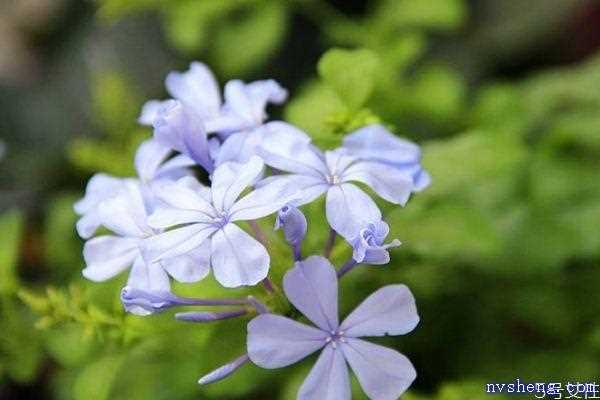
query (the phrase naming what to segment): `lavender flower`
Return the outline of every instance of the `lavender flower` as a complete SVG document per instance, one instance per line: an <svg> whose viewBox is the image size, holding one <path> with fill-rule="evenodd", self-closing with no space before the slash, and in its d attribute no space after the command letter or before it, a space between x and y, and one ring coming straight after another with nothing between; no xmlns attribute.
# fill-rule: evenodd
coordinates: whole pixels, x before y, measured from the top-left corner
<svg viewBox="0 0 600 400"><path fill-rule="evenodd" d="M354 132L348 135L344 138L342 148L345 153L356 157L362 160L376 162L393 167L403 172L412 177L415 192L421 191L427 187L431 181L429 174L424 170L420 164L421 160L421 152L419 146L409 141L399 138L380 125L369 125Z"/></svg>
<svg viewBox="0 0 600 400"><path fill-rule="evenodd" d="M256 81L247 84L239 80L230 81L225 85L224 96L226 102L222 103L217 81L209 69L202 63L192 62L188 71L183 73L172 72L167 76L165 84L169 93L175 100L160 101L152 100L146 103L138 120L141 124L153 126L155 137L163 143L180 152L187 155L210 172L217 166L228 161L247 162L254 153L262 134L261 128L267 116L265 109L268 103L281 104L287 97L287 91L273 80ZM208 134L217 133L220 140L214 139L218 145L212 144ZM217 147L220 151L214 152Z"/></svg>
<svg viewBox="0 0 600 400"><path fill-rule="evenodd" d="M383 244L389 232L389 225L383 221L368 224L368 226L360 231L356 238L351 241L353 249L353 258L357 263L374 264L386 264L391 260L387 249L394 247L400 246L401 242L396 238L391 243Z"/></svg>
<svg viewBox="0 0 600 400"><path fill-rule="evenodd" d="M312 201L326 192L326 215L330 226L347 240L353 240L361 229L371 223L381 220L381 212L373 200L351 181L364 183L384 199L396 204L405 204L414 188L412 177L401 170L390 168L378 162L367 161L345 154L342 150L321 152L305 140L295 140L291 138L283 142L274 135L265 138L259 152L265 163L276 169L291 173L287 175L276 175L265 179L264 183L286 180L303 192L303 198L297 203L301 205Z"/></svg>
<svg viewBox="0 0 600 400"><path fill-rule="evenodd" d="M297 262L301 257L301 244L307 232L307 222L306 218L302 212L294 206L288 204L281 208L278 213L275 223L275 230L283 228L284 233L286 240L292 248L294 253L294 258Z"/></svg>
<svg viewBox="0 0 600 400"><path fill-rule="evenodd" d="M187 178L164 186L155 193L164 206L157 209L148 219L148 224L157 229L175 228L161 234L147 238L144 242L144 257L149 263L161 262L193 252L198 252L210 258L210 263L217 279L224 287L235 287L243 285L254 285L265 278L269 269L270 259L265 247L238 227L234 222L260 218L273 213L297 196L296 189L292 190L286 182L277 182L261 187L238 199L245 188L251 185L261 176L264 164L258 157L254 157L246 164L228 162L216 169L212 176L212 185L209 189Z"/></svg>
<svg viewBox="0 0 600 400"><path fill-rule="evenodd" d="M141 144L136 152L134 164L140 180L142 195L146 209L152 207L152 199L151 186L158 182L178 178L189 174L189 167L195 165L194 161L183 155L176 156L168 160L171 149L162 145L157 140L147 140ZM84 198L75 203L74 208L76 213L81 216L76 225L77 231L81 238L88 239L93 236L95 232L101 224L99 210L99 206L106 200L127 192L129 186L138 184L136 179L130 178L120 178L101 173L95 175L89 180Z"/></svg>
<svg viewBox="0 0 600 400"><path fill-rule="evenodd" d="M350 365L366 394L373 400L397 399L410 385L417 375L408 358L393 350L358 339L365 336L401 335L412 331L419 322L414 299L408 288L403 285L390 285L377 290L366 299L340 324L338 318L338 308L337 304L338 284L335 270L326 259L314 255L297 264L284 276L284 291L291 303L315 324L315 328L275 314L263 314L256 317L248 324L248 354L252 362L261 367L270 369L284 367L297 362L318 350L322 349L322 353L300 389L298 398L308 400L342 400L351 398L349 377L346 362Z"/></svg>
<svg viewBox="0 0 600 400"><path fill-rule="evenodd" d="M143 240L159 233L146 223L148 210L142 194L141 184L135 180L129 179L124 182L124 189L114 196L104 200L98 205L96 211L99 223L116 234L99 236L87 241L84 246L83 255L87 266L82 272L87 279L98 282L112 278L131 266L131 270L127 285L131 287L158 292L168 292L170 285L167 273L180 282L195 282L205 277L209 271L207 255L196 251L160 263L148 263L143 260L139 246Z"/></svg>

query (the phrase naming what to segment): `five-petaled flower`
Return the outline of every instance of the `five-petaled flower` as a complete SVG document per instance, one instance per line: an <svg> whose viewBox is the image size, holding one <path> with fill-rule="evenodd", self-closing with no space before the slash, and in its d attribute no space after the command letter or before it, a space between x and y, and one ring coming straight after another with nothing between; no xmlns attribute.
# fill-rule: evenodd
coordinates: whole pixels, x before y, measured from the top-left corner
<svg viewBox="0 0 600 400"><path fill-rule="evenodd" d="M210 257L210 264L217 280L225 287L235 287L243 285L253 285L266 278L269 268L270 258L264 246L234 223L238 221L254 220L276 212L287 203L297 197L296 190L285 182L274 182L252 191L243 197L238 199L245 189L256 182L262 174L264 165L260 158L254 157L244 164L229 162L218 167L212 175L212 184L210 188L203 186L191 178L184 178L174 183L164 184L156 193L157 198L163 203L163 207L158 207L148 219L148 224L157 229L175 228L148 238L144 241L143 248L144 257L149 262L164 262L169 259L197 251ZM208 272L208 265L203 267Z"/></svg>
<svg viewBox="0 0 600 400"><path fill-rule="evenodd" d="M284 140L275 135L264 137L258 152L267 165L290 174L275 175L263 180L264 184L276 181L287 181L302 191L303 197L298 201L298 205L309 203L326 192L326 215L330 226L339 234L349 241L355 238L361 230L370 223L380 221L382 216L376 204L367 194L352 182L364 183L380 196L390 202L403 205L408 201L410 195L415 189L412 176L402 169L390 168L382 163L363 159L348 154L342 149L323 153L307 140L296 139L297 135Z"/></svg>
<svg viewBox="0 0 600 400"><path fill-rule="evenodd" d="M318 350L323 351L300 389L297 399L308 400L342 400L351 398L350 383L346 362L350 365L366 394L373 400L396 400L410 385L416 377L416 372L408 359L394 350L367 342L358 338L368 336L401 335L412 331L419 322L414 299L408 288L403 285L390 285L377 290L366 299L340 324L338 318L338 283L335 270L326 259L318 256L312 256L298 263L284 276L284 291L290 302L310 320L317 328L306 325L282 316L271 314L263 314L256 317L248 324L248 354L252 362L261 367L270 369L284 367L297 362Z"/></svg>

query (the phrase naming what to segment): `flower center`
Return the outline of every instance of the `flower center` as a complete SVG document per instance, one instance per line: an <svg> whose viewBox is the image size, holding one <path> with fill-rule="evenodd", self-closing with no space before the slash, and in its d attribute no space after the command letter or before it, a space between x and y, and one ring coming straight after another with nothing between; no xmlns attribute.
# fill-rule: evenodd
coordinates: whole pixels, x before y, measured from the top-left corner
<svg viewBox="0 0 600 400"><path fill-rule="evenodd" d="M332 347L336 349L338 345L338 343L346 343L347 340L344 335L344 332L339 330L335 330L337 331L330 331L328 337L324 340L327 344L331 343Z"/></svg>
<svg viewBox="0 0 600 400"><path fill-rule="evenodd" d="M229 222L229 216L224 212L218 214L213 220L213 226L218 227L216 228L221 228L228 224Z"/></svg>
<svg viewBox="0 0 600 400"><path fill-rule="evenodd" d="M332 185L336 185L342 182L338 175L334 174L332 174L327 177L327 182Z"/></svg>

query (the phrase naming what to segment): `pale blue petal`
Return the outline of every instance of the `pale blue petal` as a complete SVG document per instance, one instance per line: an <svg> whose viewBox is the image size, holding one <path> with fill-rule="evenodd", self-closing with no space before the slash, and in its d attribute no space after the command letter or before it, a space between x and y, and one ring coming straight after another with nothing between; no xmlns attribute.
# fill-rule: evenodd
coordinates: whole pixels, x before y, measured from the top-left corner
<svg viewBox="0 0 600 400"><path fill-rule="evenodd" d="M276 212L288 203L292 202L300 198L301 193L296 186L285 180L276 180L269 184L260 187L254 190L237 201L230 209L229 215L230 221L258 219Z"/></svg>
<svg viewBox="0 0 600 400"><path fill-rule="evenodd" d="M413 330L419 322L419 318L416 308L415 300L409 289L404 285L389 285L379 289L363 301L341 324L340 329L348 337L376 336L395 335L403 335Z"/></svg>
<svg viewBox="0 0 600 400"><path fill-rule="evenodd" d="M338 314L338 285L336 271L328 260L320 256L311 256L302 261L296 262L294 267L285 274L283 282L284 292L291 303L310 320L321 329L330 332L335 331L339 325Z"/></svg>
<svg viewBox="0 0 600 400"><path fill-rule="evenodd" d="M381 125L370 125L347 135L343 141L343 147L351 154L367 160L380 161L395 165L418 163L420 160L421 154L419 146L409 141L400 138L391 133Z"/></svg>
<svg viewBox="0 0 600 400"><path fill-rule="evenodd" d="M125 179L117 178L104 174L95 174L89 181L86 188L85 196L74 204L74 209L77 214L83 216L76 222L76 228L80 237L87 239L91 237L101 224L100 216L98 212L98 207L101 202L107 199L115 196L120 192L125 190Z"/></svg>
<svg viewBox="0 0 600 400"><path fill-rule="evenodd" d="M267 118L266 109L267 103L282 103L287 98L287 92L278 83L273 80L268 80L258 81L247 84L239 80L231 80L225 86L225 99L224 114L232 114L240 118L245 122L244 126L238 126L238 129L251 128L259 125Z"/></svg>
<svg viewBox="0 0 600 400"><path fill-rule="evenodd" d="M209 224L197 223L168 231L145 239L142 243L142 254L147 262L152 262L162 260L187 254L200 246L209 236L215 232L216 228Z"/></svg>
<svg viewBox="0 0 600 400"><path fill-rule="evenodd" d="M167 271L169 275L179 282L186 283L190 283L199 281L205 278L210 271L210 240L206 240L196 248L185 254L180 256L160 261L161 266Z"/></svg>
<svg viewBox="0 0 600 400"><path fill-rule="evenodd" d="M169 159L159 166L159 167L155 174L155 179L166 179L174 181L191 174L189 168L197 165L194 160L185 155L181 154Z"/></svg>
<svg viewBox="0 0 600 400"><path fill-rule="evenodd" d="M287 172L318 177L324 177L328 175L328 169L324 161L324 156L320 151L310 144L310 139L306 134L294 127L285 123L280 122L268 124L267 130L264 135L261 145L257 150L257 154L263 158L266 164L276 169Z"/></svg>
<svg viewBox="0 0 600 400"><path fill-rule="evenodd" d="M419 192L423 190L428 187L431 183L432 180L430 174L424 170L420 170L416 175L414 178L414 191Z"/></svg>
<svg viewBox="0 0 600 400"><path fill-rule="evenodd" d="M265 107L267 103L261 104L255 104L254 100L250 97L245 84L239 80L232 80L227 82L224 89L225 105L226 113L229 112L239 117L244 120L245 126L238 127L238 129L249 128L261 124L266 117Z"/></svg>
<svg viewBox="0 0 600 400"><path fill-rule="evenodd" d="M201 212L193 210L157 207L151 215L149 216L147 221L149 226L156 229L164 229L175 226L180 225L196 223L212 223L213 218Z"/></svg>
<svg viewBox="0 0 600 400"><path fill-rule="evenodd" d="M105 281L117 275L132 265L135 259L139 256L138 241L137 239L106 235L94 238L84 243L83 256L86 264L86 268L82 272L87 279L97 282Z"/></svg>
<svg viewBox="0 0 600 400"><path fill-rule="evenodd" d="M91 177L86 187L85 196L74 204L74 209L77 214L82 215L94 209L102 201L113 196L121 191L124 187L125 179L115 177L102 173L98 173Z"/></svg>
<svg viewBox="0 0 600 400"><path fill-rule="evenodd" d="M327 192L326 205L326 214L329 224L334 230L348 241L350 241L358 235L361 229L371 223L381 220L381 213L377 206L371 198L359 188L352 184L344 183L345 184L332 186Z"/></svg>
<svg viewBox="0 0 600 400"><path fill-rule="evenodd" d="M165 205L177 209L197 212L206 216L206 218L213 218L217 216L216 211L210 201L210 193L209 189L201 185L195 178L189 177L185 177L175 182L168 182L155 186L155 196Z"/></svg>
<svg viewBox="0 0 600 400"><path fill-rule="evenodd" d="M226 162L231 161L242 163L248 162L250 158L256 154L256 148L261 144L262 137L261 126L250 130L246 130L235 133L229 136L223 143L216 158L215 163L218 166Z"/></svg>
<svg viewBox="0 0 600 400"><path fill-rule="evenodd" d="M251 158L248 162L243 164L231 162L226 163L218 167L214 172L212 176L212 198L213 204L218 211L228 211L233 205L244 189L256 182L261 175L264 167L264 162L257 156Z"/></svg>
<svg viewBox="0 0 600 400"><path fill-rule="evenodd" d="M356 181L364 183L384 199L395 204L405 205L414 189L412 176L405 174L402 170L391 168L384 164L373 162L364 162L354 163L345 170L341 179L345 182Z"/></svg>
<svg viewBox="0 0 600 400"><path fill-rule="evenodd" d="M88 239L92 237L96 231L101 225L101 221L99 216L97 212L90 211L82 216L76 223L76 229L79 236L84 239Z"/></svg>
<svg viewBox="0 0 600 400"><path fill-rule="evenodd" d="M140 238L152 233L152 229L147 224L146 220L147 216L146 211L146 207L139 182L130 180L126 182L126 190L121 192L116 196L103 201L98 207L98 214L103 226L116 233L123 236Z"/></svg>
<svg viewBox="0 0 600 400"><path fill-rule="evenodd" d="M259 181L255 186L259 188L279 182L286 182L284 183L279 183L287 185L291 188L294 188L298 191L299 197L292 202L293 205L298 206L312 202L328 190L331 185L325 181L323 177L317 177L310 175L289 174L287 175L273 175Z"/></svg>
<svg viewBox="0 0 600 400"><path fill-rule="evenodd" d="M351 400L351 388L348 370L342 350L329 345L324 349L316 363L300 388L298 395L298 400Z"/></svg>
<svg viewBox="0 0 600 400"><path fill-rule="evenodd" d="M180 102L176 101L170 101L159 112L154 122L154 136L157 141L192 158L195 162L210 172L213 170L212 160L209 154L209 149L207 135L201 120Z"/></svg>
<svg viewBox="0 0 600 400"><path fill-rule="evenodd" d="M403 355L394 350L367 342L359 339L349 338L346 342L341 344L344 355L358 379L362 388L369 398L373 400L396 400L408 389L416 377L416 372L410 361Z"/></svg>
<svg viewBox="0 0 600 400"><path fill-rule="evenodd" d="M149 126L153 126L155 120L158 114L161 109L168 105L169 100L162 101L158 100L149 100L142 106L142 110L140 115L138 118L138 122L142 125Z"/></svg>
<svg viewBox="0 0 600 400"><path fill-rule="evenodd" d="M128 278L127 286L137 289L141 289L153 292L170 292L170 282L166 273L158 263L147 264L140 255L134 260L134 262Z"/></svg>
<svg viewBox="0 0 600 400"><path fill-rule="evenodd" d="M356 158L346 154L340 149L337 150L325 152L325 158L328 169L331 175L335 177L340 182L346 169L354 163L360 161Z"/></svg>
<svg viewBox="0 0 600 400"><path fill-rule="evenodd" d="M249 356L253 363L263 368L270 369L285 367L299 361L323 347L326 343L327 333L321 330L306 325L282 316L271 314L261 314L253 319L248 325L247 347Z"/></svg>
<svg viewBox="0 0 600 400"><path fill-rule="evenodd" d="M268 274L270 259L269 255L263 245L249 235L233 223L229 223L214 233L211 239L211 264L216 280L225 287L233 287L254 285L263 280Z"/></svg>
<svg viewBox="0 0 600 400"><path fill-rule="evenodd" d="M205 64L198 62L192 62L188 70L182 73L178 72L172 72L168 74L165 83L167 89L170 95L179 100L196 113L201 119L211 118L218 115L221 104L221 98L218 84L214 76L210 70Z"/></svg>
<svg viewBox="0 0 600 400"><path fill-rule="evenodd" d="M140 144L134 158L134 164L139 178L144 182L148 182L155 178L157 171L162 163L163 163L172 151L170 147L166 146L154 139L150 139Z"/></svg>

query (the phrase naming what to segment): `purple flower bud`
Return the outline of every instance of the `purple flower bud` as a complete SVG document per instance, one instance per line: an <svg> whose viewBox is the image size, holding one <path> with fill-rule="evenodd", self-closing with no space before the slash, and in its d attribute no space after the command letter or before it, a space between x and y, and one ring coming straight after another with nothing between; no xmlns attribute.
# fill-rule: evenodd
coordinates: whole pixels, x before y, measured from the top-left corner
<svg viewBox="0 0 600 400"><path fill-rule="evenodd" d="M249 358L247 354L245 354L238 358L227 364L222 366L199 379L198 383L204 385L212 383L217 382L229 376L249 361Z"/></svg>
<svg viewBox="0 0 600 400"><path fill-rule="evenodd" d="M350 242L353 248L353 258L357 263L374 264L385 264L389 262L390 258L387 249L398 246L402 243L396 239L387 244L383 243L389 232L389 226L383 220L375 223L371 223L365 228L360 230L359 235Z"/></svg>
<svg viewBox="0 0 600 400"><path fill-rule="evenodd" d="M122 289L121 296L121 300L126 311L133 314L143 316L161 312L169 308L177 306L201 305L208 306L233 305L242 305L247 304L247 300L237 299L198 299L179 297L170 292L164 291L148 291L127 286Z"/></svg>
<svg viewBox="0 0 600 400"><path fill-rule="evenodd" d="M247 314L247 310L243 309L239 309L237 310L226 311L220 312L189 312L177 313L174 317L178 320L190 322L195 322L202 323L235 318L242 316Z"/></svg>
<svg viewBox="0 0 600 400"><path fill-rule="evenodd" d="M307 221L303 213L297 208L288 204L282 208L278 213L275 224L275 230L282 228L287 242L292 246L294 253L294 257L297 261L301 258L300 251L300 246L307 232Z"/></svg>

